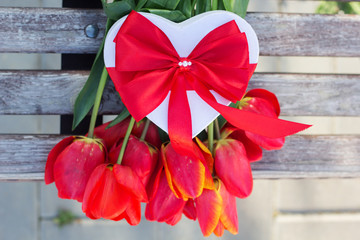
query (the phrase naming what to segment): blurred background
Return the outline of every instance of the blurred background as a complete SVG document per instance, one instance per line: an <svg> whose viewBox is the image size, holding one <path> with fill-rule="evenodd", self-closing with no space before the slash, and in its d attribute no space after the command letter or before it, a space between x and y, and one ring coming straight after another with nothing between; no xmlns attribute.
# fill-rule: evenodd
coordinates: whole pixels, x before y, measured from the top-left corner
<svg viewBox="0 0 360 240"><path fill-rule="evenodd" d="M238 200L239 234L235 236L225 233L222 239L267 240L308 240L359 239L360 233L360 179L302 179L298 180L255 180L253 193L248 199ZM54 185L46 186L41 182L0 182L0 240L21 239L25 240L66 239L163 239L203 239L198 224L184 218L175 227L144 221L137 227L129 227L126 222L94 221L87 219L81 211L81 205L73 201L59 199ZM333 57L261 57L256 72L309 73L350 74L360 74L360 58ZM356 5L339 9L337 4L316 1L250 0L248 12L314 13L360 13L360 6ZM0 133L43 134L60 133L60 116L0 116ZM314 126L301 134L360 134L360 117L286 117L286 119L313 124ZM0 54L0 69L61 69L67 56L56 54ZM62 7L64 2L60 0L0 0L0 7ZM104 116L103 122L110 120L115 116ZM78 1L67 1L76 6ZM214 235L207 239L216 239Z"/></svg>

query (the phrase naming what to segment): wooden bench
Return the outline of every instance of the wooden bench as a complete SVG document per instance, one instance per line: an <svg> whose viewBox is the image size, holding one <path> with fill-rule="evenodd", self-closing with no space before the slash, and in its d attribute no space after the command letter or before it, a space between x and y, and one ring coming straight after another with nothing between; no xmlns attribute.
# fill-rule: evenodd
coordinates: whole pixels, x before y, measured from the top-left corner
<svg viewBox="0 0 360 240"><path fill-rule="evenodd" d="M0 52L25 53L96 53L104 35L105 16L101 10L57 9L22 8L0 8ZM260 55L265 56L333 56L360 57L360 16L347 15L284 14L268 13L249 13L246 19L253 27L258 35L260 44ZM255 178L300 178L323 177L360 177L360 135L296 135L288 138L282 151L265 152L262 160L252 165ZM273 92L278 96L282 109L282 116L360 116L360 75L274 74L256 73L250 82L250 88L265 88ZM12 71L0 70L0 115L32 115L71 114L73 101L88 77L88 71L45 71L41 70L27 71ZM42 180L48 151L64 136L56 135L0 135L0 180ZM111 83L106 90L100 112L102 114L116 114L119 110L120 101ZM84 28L90 24L97 24L101 33L95 38L89 38L84 33Z"/></svg>

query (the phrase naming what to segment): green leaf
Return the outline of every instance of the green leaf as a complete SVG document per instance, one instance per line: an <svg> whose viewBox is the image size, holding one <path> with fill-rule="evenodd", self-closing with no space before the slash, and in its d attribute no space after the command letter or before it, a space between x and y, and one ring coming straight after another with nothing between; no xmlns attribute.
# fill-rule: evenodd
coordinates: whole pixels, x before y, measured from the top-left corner
<svg viewBox="0 0 360 240"><path fill-rule="evenodd" d="M140 11L140 9L142 9L145 4L146 4L147 0L139 0L135 8L135 11Z"/></svg>
<svg viewBox="0 0 360 240"><path fill-rule="evenodd" d="M103 54L103 50L105 39L104 38L102 43L96 56L86 83L78 95L75 102L74 107L74 113L72 129L73 131L88 113L94 104L95 99L98 86L104 65ZM108 19L106 27L106 32L108 31L114 22Z"/></svg>
<svg viewBox="0 0 360 240"><path fill-rule="evenodd" d="M218 6L217 10L225 10L225 8L223 0L219 0L218 2Z"/></svg>
<svg viewBox="0 0 360 240"><path fill-rule="evenodd" d="M106 127L106 129L110 128L121 122L129 116L130 116L130 114L128 110L124 107L123 111Z"/></svg>
<svg viewBox="0 0 360 240"><path fill-rule="evenodd" d="M146 4L145 3L145 8L149 9L168 10L175 10L180 1L181 0L148 0Z"/></svg>
<svg viewBox="0 0 360 240"><path fill-rule="evenodd" d="M174 22L180 22L186 20L186 17L181 11L177 10L173 10L155 9L142 9L152 13L161 16Z"/></svg>
<svg viewBox="0 0 360 240"><path fill-rule="evenodd" d="M249 0L223 0L224 5L226 10L229 11L233 12L237 14L243 18L246 16L247 7L248 7Z"/></svg>
<svg viewBox="0 0 360 240"><path fill-rule="evenodd" d="M109 18L113 20L117 20L119 19L127 14L129 14L132 9L135 9L135 1L133 0L125 0L109 3L108 4L106 0L102 0L103 7L104 11L108 18Z"/></svg>
<svg viewBox="0 0 360 240"><path fill-rule="evenodd" d="M211 10L211 0L198 0L196 4L195 15L197 15L201 13L206 12Z"/></svg>
<svg viewBox="0 0 360 240"><path fill-rule="evenodd" d="M191 0L181 0L176 9L182 12L186 17L186 18L190 18L192 15L192 4Z"/></svg>

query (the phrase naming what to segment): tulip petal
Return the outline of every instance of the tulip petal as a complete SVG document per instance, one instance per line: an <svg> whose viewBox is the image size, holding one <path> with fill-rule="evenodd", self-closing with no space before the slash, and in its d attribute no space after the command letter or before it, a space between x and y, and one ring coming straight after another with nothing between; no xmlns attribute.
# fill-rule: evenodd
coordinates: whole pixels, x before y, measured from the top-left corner
<svg viewBox="0 0 360 240"><path fill-rule="evenodd" d="M140 179L137 175L130 167L117 164L115 164L113 168L114 174L117 181L120 186L124 189L130 193L134 195L135 198L139 201L144 202L148 202L148 200L145 188Z"/></svg>
<svg viewBox="0 0 360 240"><path fill-rule="evenodd" d="M64 149L58 157L54 165L54 178L56 186L58 190L58 196L61 198L70 199L74 199L81 202L83 197L86 185L93 170L100 164L104 163L106 154L101 144L99 144L96 140L87 138L83 138L79 139L75 139L69 146Z"/></svg>
<svg viewBox="0 0 360 240"><path fill-rule="evenodd" d="M122 161L122 165L130 167L139 177L144 185L146 186L156 165L158 158L158 153L157 149L153 148L153 147L146 144L146 143L131 135L126 147L126 150ZM122 144L118 147L121 148Z"/></svg>
<svg viewBox="0 0 360 240"><path fill-rule="evenodd" d="M164 149L165 157L163 158L165 170L167 172L167 176L170 175L174 189L174 193L176 194L180 193L180 197L186 200L189 198L195 198L199 196L202 192L204 184L205 178L205 168L203 164L199 159L195 159L185 156L178 154L169 143Z"/></svg>
<svg viewBox="0 0 360 240"><path fill-rule="evenodd" d="M155 169L152 174L146 187L147 197L148 195L148 200L151 201L154 197L158 189L161 173L163 169L163 162L159 159L158 158L157 163Z"/></svg>
<svg viewBox="0 0 360 240"><path fill-rule="evenodd" d="M244 145L246 152L247 157L250 162L253 162L261 160L262 156L262 150L259 146L249 139L243 130L239 129L237 129L230 134L229 138L231 138L239 141Z"/></svg>
<svg viewBox="0 0 360 240"><path fill-rule="evenodd" d="M203 158L200 159L203 164L205 168L205 175L204 188L209 189L215 189L215 186L212 177L214 165L214 160L210 151L196 136L196 142L199 147L199 148L201 151Z"/></svg>
<svg viewBox="0 0 360 240"><path fill-rule="evenodd" d="M158 128L155 124L151 123L150 123L147 134L146 133L145 141L149 143L159 149L161 149L160 148L162 144L160 137Z"/></svg>
<svg viewBox="0 0 360 240"><path fill-rule="evenodd" d="M222 199L220 195L216 190L212 190L204 189L204 190L200 197L195 199L197 216L201 230L204 236L209 236L215 229L218 224L222 210Z"/></svg>
<svg viewBox="0 0 360 240"><path fill-rule="evenodd" d="M133 226L139 224L141 220L141 207L140 202L133 198L130 201L128 206L125 211L125 218L128 223Z"/></svg>
<svg viewBox="0 0 360 240"><path fill-rule="evenodd" d="M242 143L236 140L232 139L222 139L217 142L215 149L215 169L218 176L222 180L226 187L229 192L237 197L242 198L249 196L252 190L253 184L252 174L250 164L247 158L245 149Z"/></svg>
<svg viewBox="0 0 360 240"><path fill-rule="evenodd" d="M221 237L223 235L224 231L224 226L220 220L218 223L218 224L214 230L214 234L218 237Z"/></svg>
<svg viewBox="0 0 360 240"><path fill-rule="evenodd" d="M102 164L95 168L95 169L92 173L87 184L84 195L82 205L82 211L85 213L91 212L89 210L89 204L90 202L91 204L99 190L102 194L102 184L101 182L105 171L107 166L107 164ZM94 219L95 217L91 214L90 218Z"/></svg>
<svg viewBox="0 0 360 240"><path fill-rule="evenodd" d="M271 92L264 89L253 89L251 90L245 94L245 98L247 97L256 98L260 98L265 100L269 102L272 106L277 116L279 116L280 112L280 106L277 98L276 95Z"/></svg>
<svg viewBox="0 0 360 240"><path fill-rule="evenodd" d="M266 137L256 134L249 132L245 132L246 135L251 141L267 150L277 150L282 148L285 142L285 137L279 138L270 138Z"/></svg>
<svg viewBox="0 0 360 240"><path fill-rule="evenodd" d="M236 198L228 192L224 184L220 184L219 191L223 201L223 209L222 213L220 217L220 220L224 226L230 233L234 234L234 235L238 233L238 219L236 202Z"/></svg>
<svg viewBox="0 0 360 240"><path fill-rule="evenodd" d="M176 225L181 219L182 218L182 214L183 213L179 212L173 216L165 221L168 224L172 226Z"/></svg>
<svg viewBox="0 0 360 240"><path fill-rule="evenodd" d="M183 210L184 215L188 218L195 221L197 217L196 214L196 209L194 203L195 205L195 203L193 199L189 199L186 203Z"/></svg>
<svg viewBox="0 0 360 240"><path fill-rule="evenodd" d="M145 214L146 219L150 221L154 221L163 222L168 220L178 213L182 213L184 207L186 203L184 200L177 198L169 187L167 181L164 171L161 174L158 189L153 199L147 204Z"/></svg>
<svg viewBox="0 0 360 240"><path fill-rule="evenodd" d="M96 180L98 174L97 171L102 173L99 179L99 183L97 186L95 183L95 189L90 189L91 185L86 190L92 191L86 196L90 196L85 200L89 202L82 209L96 218L103 218L112 220L116 218L125 211L131 199L130 193L123 189L121 185L117 181L114 175L113 170L111 165L107 165L104 170L104 165L101 165L94 170L94 175Z"/></svg>
<svg viewBox="0 0 360 240"><path fill-rule="evenodd" d="M46 184L50 184L50 183L54 182L54 174L53 169L54 171L54 165L56 160L58 156L66 147L72 143L75 138L75 136L71 136L66 138L65 138L55 145L55 146L50 152L48 156L45 168L45 175L44 179Z"/></svg>

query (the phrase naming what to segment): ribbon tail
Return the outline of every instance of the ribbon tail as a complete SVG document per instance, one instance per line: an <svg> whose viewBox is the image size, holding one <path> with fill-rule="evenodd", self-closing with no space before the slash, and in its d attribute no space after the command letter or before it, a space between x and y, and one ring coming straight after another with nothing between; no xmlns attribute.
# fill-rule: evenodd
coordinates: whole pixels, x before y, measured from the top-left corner
<svg viewBox="0 0 360 240"><path fill-rule="evenodd" d="M186 155L195 159L199 157L197 153L194 148L194 144L192 140L192 127L190 107L188 101L186 90L185 75L177 73L179 74L175 74L174 78L177 78L172 88L169 101L168 114L168 130L169 136L172 146L176 152L182 155Z"/></svg>
<svg viewBox="0 0 360 240"><path fill-rule="evenodd" d="M229 123L238 128L267 137L272 138L278 138L283 137L294 134L303 130L304 130L312 125L302 124L298 123L275 118L269 117L259 114L245 111L223 105L218 103L215 98L207 88L199 81L194 81L193 86L198 95L207 103L222 115Z"/></svg>

